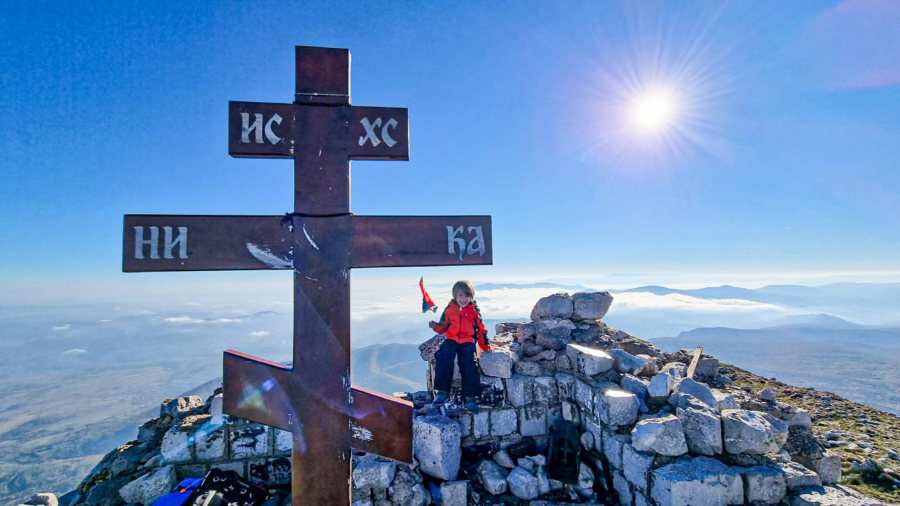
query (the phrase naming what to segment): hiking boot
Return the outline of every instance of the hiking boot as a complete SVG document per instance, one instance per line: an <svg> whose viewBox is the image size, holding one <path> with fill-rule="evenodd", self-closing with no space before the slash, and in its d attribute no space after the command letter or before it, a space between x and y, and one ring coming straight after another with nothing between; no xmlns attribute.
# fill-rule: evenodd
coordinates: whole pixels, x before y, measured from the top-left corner
<svg viewBox="0 0 900 506"><path fill-rule="evenodd" d="M465 399L465 403L468 410L472 412L477 412L479 409L477 402L477 399L473 397L469 397Z"/></svg>
<svg viewBox="0 0 900 506"><path fill-rule="evenodd" d="M433 402L434 405L442 405L448 400L449 396L449 391L437 391L436 395Z"/></svg>

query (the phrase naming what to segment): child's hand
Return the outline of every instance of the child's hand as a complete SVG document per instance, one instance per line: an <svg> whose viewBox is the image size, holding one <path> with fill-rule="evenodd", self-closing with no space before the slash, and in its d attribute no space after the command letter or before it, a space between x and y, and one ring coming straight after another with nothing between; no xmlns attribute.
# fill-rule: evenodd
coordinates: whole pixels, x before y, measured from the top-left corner
<svg viewBox="0 0 900 506"><path fill-rule="evenodd" d="M433 331L437 325L437 323L433 321L429 321L429 329L430 327Z"/></svg>

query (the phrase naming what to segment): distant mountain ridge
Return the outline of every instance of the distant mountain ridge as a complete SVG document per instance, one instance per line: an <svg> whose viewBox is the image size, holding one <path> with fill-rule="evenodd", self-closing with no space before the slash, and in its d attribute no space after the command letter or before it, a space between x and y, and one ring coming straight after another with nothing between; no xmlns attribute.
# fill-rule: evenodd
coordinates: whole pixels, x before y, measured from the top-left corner
<svg viewBox="0 0 900 506"><path fill-rule="evenodd" d="M538 282L540 283L522 284L517 284L507 283L505 284L489 283L480 284L475 286L476 291L481 290L514 289L541 288L559 288L565 290L569 290L591 292L599 291L594 289L586 287L580 284L574 285L566 285L557 283L545 282Z"/></svg>

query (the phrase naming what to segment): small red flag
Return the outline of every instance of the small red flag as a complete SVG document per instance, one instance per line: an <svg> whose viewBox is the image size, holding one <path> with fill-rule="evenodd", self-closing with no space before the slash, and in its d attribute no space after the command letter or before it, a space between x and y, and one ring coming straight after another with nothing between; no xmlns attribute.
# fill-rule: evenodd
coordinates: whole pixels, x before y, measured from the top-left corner
<svg viewBox="0 0 900 506"><path fill-rule="evenodd" d="M421 276L419 284L422 294L423 298L422 307L422 312L425 313L429 311L429 310L436 313L437 309L437 306L429 295L426 291L424 285L424 278Z"/></svg>

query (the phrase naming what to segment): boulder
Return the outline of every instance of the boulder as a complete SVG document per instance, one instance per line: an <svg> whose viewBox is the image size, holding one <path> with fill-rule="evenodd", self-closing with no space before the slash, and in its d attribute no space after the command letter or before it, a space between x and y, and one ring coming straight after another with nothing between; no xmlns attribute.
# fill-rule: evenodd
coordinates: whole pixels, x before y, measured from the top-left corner
<svg viewBox="0 0 900 506"><path fill-rule="evenodd" d="M721 420L717 412L711 409L677 408L676 415L681 422L688 448L695 453L710 456L722 453L723 449L722 429Z"/></svg>
<svg viewBox="0 0 900 506"><path fill-rule="evenodd" d="M477 466L476 473L484 488L487 492L493 495L499 495L505 493L508 489L507 477L509 472L491 460L484 460Z"/></svg>
<svg viewBox="0 0 900 506"><path fill-rule="evenodd" d="M508 401L513 407L522 407L533 402L533 385L534 379L529 376L525 376L517 374L513 374L510 378L506 379L506 393Z"/></svg>
<svg viewBox="0 0 900 506"><path fill-rule="evenodd" d="M460 427L458 423L444 416L425 416L414 419L413 436L413 451L422 473L444 480L451 481L456 479L461 459L460 436Z"/></svg>
<svg viewBox="0 0 900 506"><path fill-rule="evenodd" d="M609 310L614 297L607 292L595 292L591 293L585 292L580 292L572 295L573 309L572 318L578 320L598 320L603 318Z"/></svg>
<svg viewBox="0 0 900 506"><path fill-rule="evenodd" d="M657 374L660 366L659 359L646 354L637 354L635 356L644 362L644 367L634 374L638 376L651 377Z"/></svg>
<svg viewBox="0 0 900 506"><path fill-rule="evenodd" d="M556 405L559 401L559 396L556 378L552 376L539 376L533 378L533 403L544 406Z"/></svg>
<svg viewBox="0 0 900 506"><path fill-rule="evenodd" d="M563 337L568 338L574 329L578 329L575 323L568 319L550 317L541 319L534 323L537 333L544 332L555 333Z"/></svg>
<svg viewBox="0 0 900 506"><path fill-rule="evenodd" d="M360 489L365 489L384 490L388 488L394 479L396 473L397 463L389 460L384 460L374 455L369 454L360 457L353 467L352 474L353 486Z"/></svg>
<svg viewBox="0 0 900 506"><path fill-rule="evenodd" d="M761 455L767 453L777 453L780 449L776 442L774 429L767 419L764 413L754 411L736 410L724 410L722 414L722 420L725 450L730 453L744 453L752 455Z"/></svg>
<svg viewBox="0 0 900 506"><path fill-rule="evenodd" d="M680 461L659 468L651 472L651 497L656 503L671 506L714 506L744 503L743 483L739 473L718 461L707 457L696 457L696 458Z"/></svg>
<svg viewBox="0 0 900 506"><path fill-rule="evenodd" d="M640 401L642 401L646 399L648 395L648 382L630 374L625 374L620 381L620 385L622 389L629 391L635 394Z"/></svg>
<svg viewBox="0 0 900 506"><path fill-rule="evenodd" d="M713 394L717 402L717 407L719 411L727 409L739 409L740 407L733 395L723 392L714 389Z"/></svg>
<svg viewBox="0 0 900 506"><path fill-rule="evenodd" d="M636 450L670 456L678 456L688 452L688 449L683 431L681 422L677 417L669 415L664 417L641 420L635 426L631 433L632 444Z"/></svg>
<svg viewBox="0 0 900 506"><path fill-rule="evenodd" d="M525 343L522 347L522 352L525 357L532 357L538 355L546 349L544 347L538 344L532 343Z"/></svg>
<svg viewBox="0 0 900 506"><path fill-rule="evenodd" d="M718 376L719 363L718 359L707 355L702 355L698 361L694 373L694 378L709 381L713 380Z"/></svg>
<svg viewBox="0 0 900 506"><path fill-rule="evenodd" d="M787 491L785 475L780 470L769 467L761 466L753 466L755 467L746 468L741 471L745 491L746 501L750 503L778 504L785 496Z"/></svg>
<svg viewBox="0 0 900 506"><path fill-rule="evenodd" d="M487 376L499 378L510 378L512 374L513 365L515 361L511 353L504 351L496 351L494 352L485 352L481 354L478 360L483 374Z"/></svg>
<svg viewBox="0 0 900 506"><path fill-rule="evenodd" d="M637 417L640 406L640 402L637 398L634 393L624 390L616 388L605 388L597 398L596 405L597 414L602 422L609 425L624 426L633 424Z"/></svg>
<svg viewBox="0 0 900 506"><path fill-rule="evenodd" d="M627 445L631 445L631 436L623 434L612 434L605 430L601 431L602 448L603 452L609 463L613 468L619 469L623 469L623 448Z"/></svg>
<svg viewBox="0 0 900 506"><path fill-rule="evenodd" d="M620 349L614 349L609 351L609 354L614 358L614 367L618 372L635 374L643 369L645 364L642 360Z"/></svg>
<svg viewBox="0 0 900 506"><path fill-rule="evenodd" d="M809 487L817 487L821 486L821 481L818 475L813 471L796 462L778 463L778 467L785 476L787 493L790 493L798 489Z"/></svg>
<svg viewBox="0 0 900 506"><path fill-rule="evenodd" d="M646 453L638 451L631 444L625 444L622 450L622 472L624 477L639 491L647 494L649 485L649 474L656 457L653 453Z"/></svg>
<svg viewBox="0 0 900 506"><path fill-rule="evenodd" d="M587 376L591 376L605 372L613 368L614 364L614 360L610 355L603 351L576 344L568 344L566 348L566 354L569 358L571 364L574 371Z"/></svg>
<svg viewBox="0 0 900 506"><path fill-rule="evenodd" d="M555 294L542 298L537 302L532 311L530 316L533 321L537 321L543 318L553 317L566 319L572 316L574 310L573 299L565 292Z"/></svg>
<svg viewBox="0 0 900 506"><path fill-rule="evenodd" d="M190 433L178 430L177 427L173 427L164 434L160 449L163 461L167 463L172 463L187 462L192 460L193 438Z"/></svg>
<svg viewBox="0 0 900 506"><path fill-rule="evenodd" d="M430 362L434 360L434 356L446 338L444 335L436 335L423 343L418 348L422 360L426 362Z"/></svg>
<svg viewBox="0 0 900 506"><path fill-rule="evenodd" d="M795 461L816 472L823 484L834 484L839 482L842 476L841 459L840 455L829 450L826 450L823 455L817 458L809 458L798 456L794 457Z"/></svg>
<svg viewBox="0 0 900 506"><path fill-rule="evenodd" d="M718 403L711 389L704 384L698 382L691 379L682 379L675 387L674 392L693 396L711 408L718 409ZM671 398L669 404L677 405Z"/></svg>
<svg viewBox="0 0 900 506"><path fill-rule="evenodd" d="M527 376L538 376L542 374L542 370L539 364L534 362L526 361L519 361L515 363L513 370L517 374Z"/></svg>
<svg viewBox="0 0 900 506"><path fill-rule="evenodd" d="M490 411L490 436L505 436L511 434L517 430L517 414L515 409L499 409Z"/></svg>
<svg viewBox="0 0 900 506"><path fill-rule="evenodd" d="M468 481L455 481L451 482L445 482L440 485L440 489L443 506L466 506L467 504Z"/></svg>
<svg viewBox="0 0 900 506"><path fill-rule="evenodd" d="M160 408L160 418L167 415L175 418L179 418L194 414L199 414L203 408L204 403L201 397L195 395L193 396L187 396L170 399L163 401Z"/></svg>
<svg viewBox="0 0 900 506"><path fill-rule="evenodd" d="M568 334L561 329L557 330L547 331L538 331L534 342L542 348L549 350L563 350L569 342Z"/></svg>
<svg viewBox="0 0 900 506"><path fill-rule="evenodd" d="M676 381L675 377L669 374L663 373L652 377L649 385L648 386L648 394L651 399L658 401L665 401L674 389Z"/></svg>
<svg viewBox="0 0 900 506"><path fill-rule="evenodd" d="M536 477L521 467L517 467L511 471L507 477L508 486L511 493L519 499L528 500L536 499L540 491L539 482Z"/></svg>
<svg viewBox="0 0 900 506"><path fill-rule="evenodd" d="M178 482L174 466L169 465L147 474L125 485L119 489L119 494L125 503L140 503L146 505L153 504L157 498L170 492Z"/></svg>
<svg viewBox="0 0 900 506"><path fill-rule="evenodd" d="M676 379L685 378L687 373L687 365L679 362L671 362L663 365L660 371L661 373L668 374L676 378Z"/></svg>
<svg viewBox="0 0 900 506"><path fill-rule="evenodd" d="M508 469L512 469L516 467L515 463L510 456L506 451L501 449L496 452L493 456L493 460L499 465L503 467Z"/></svg>

